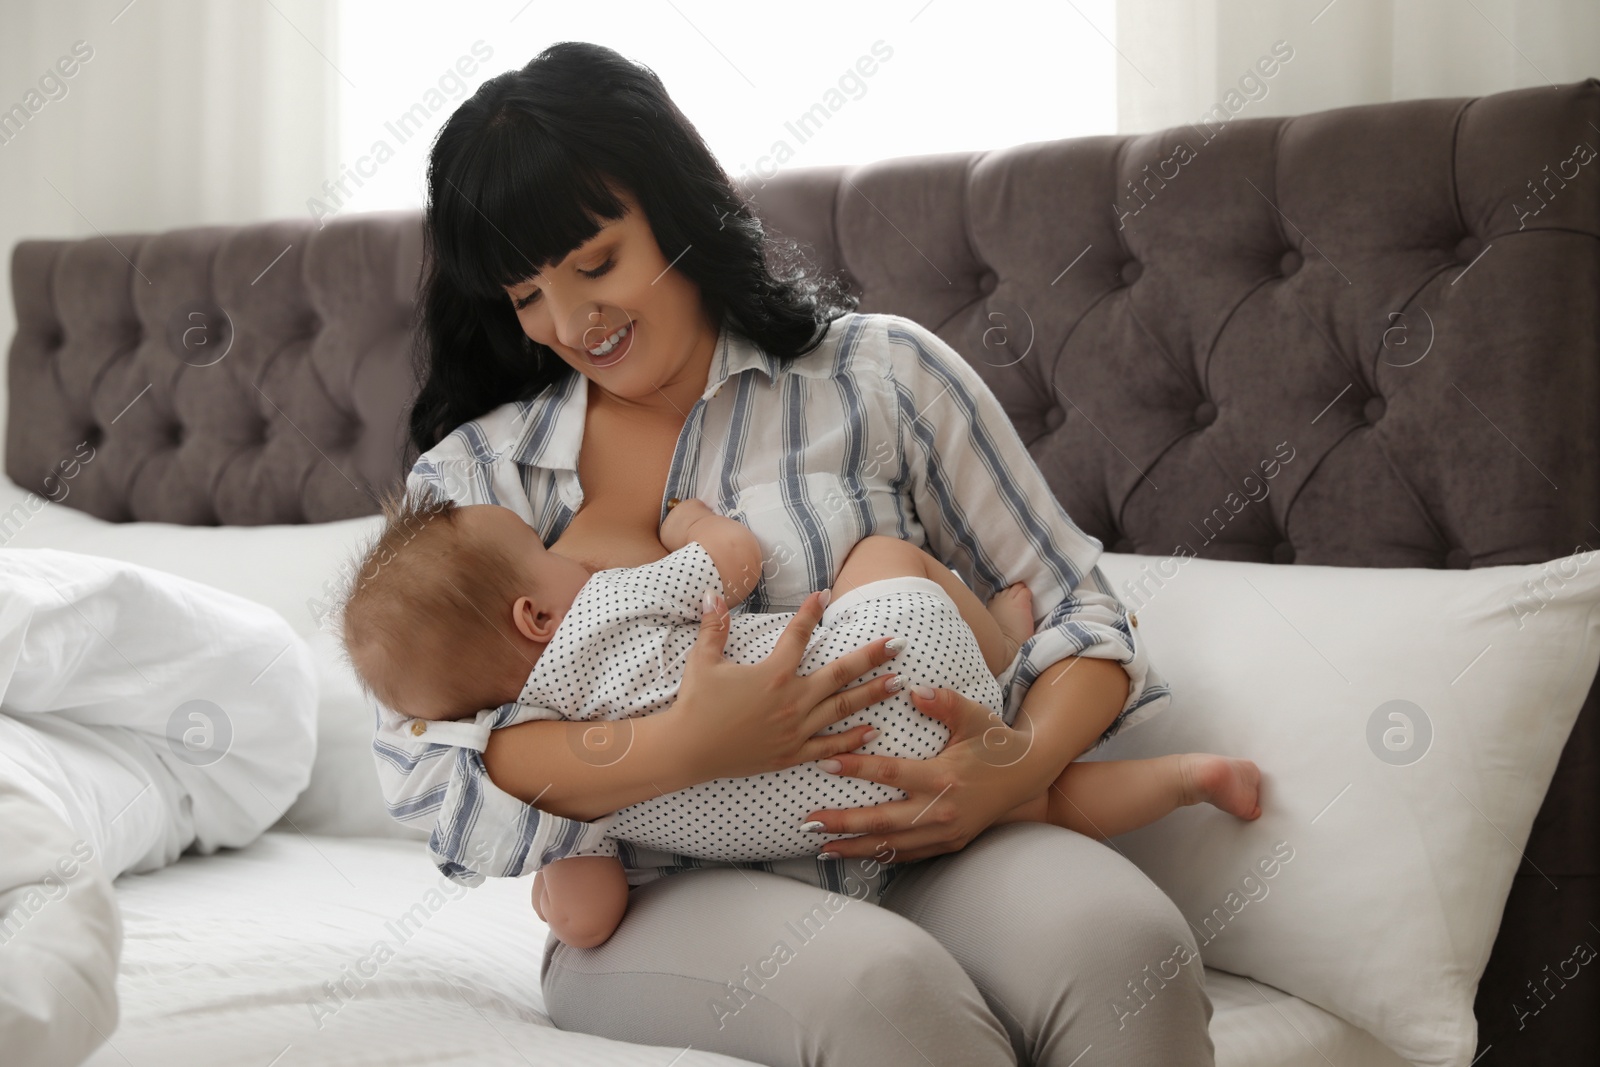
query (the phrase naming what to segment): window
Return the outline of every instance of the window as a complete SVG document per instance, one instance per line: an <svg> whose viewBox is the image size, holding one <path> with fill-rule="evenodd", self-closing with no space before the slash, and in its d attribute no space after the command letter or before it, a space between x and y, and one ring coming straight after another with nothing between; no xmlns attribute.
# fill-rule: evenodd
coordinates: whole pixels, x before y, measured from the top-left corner
<svg viewBox="0 0 1600 1067"><path fill-rule="evenodd" d="M832 0L783 6L711 0L555 4L517 0L470 5L341 0L338 33L340 175L324 201L331 213L421 206L427 146L453 108L490 76L523 65L548 43L576 39L599 42L651 67L732 176L919 154L982 149L1116 131L1115 0L1043 4L1026 0L985 0L978 18L971 4L951 0L918 0L866 5Z"/></svg>

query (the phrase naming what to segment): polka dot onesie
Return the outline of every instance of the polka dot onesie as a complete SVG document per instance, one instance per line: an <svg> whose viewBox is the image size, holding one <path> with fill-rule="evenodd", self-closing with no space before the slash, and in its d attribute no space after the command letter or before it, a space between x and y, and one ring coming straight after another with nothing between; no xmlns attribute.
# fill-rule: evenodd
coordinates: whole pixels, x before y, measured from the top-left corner
<svg viewBox="0 0 1600 1067"><path fill-rule="evenodd" d="M534 668L518 700L519 712L501 727L537 718L576 720L627 719L662 710L674 701L688 655L699 633L701 593L707 588L723 591L719 573L704 547L692 542L653 564L599 571L586 582ZM864 779L826 773L811 762L747 778L716 779L626 807L613 814L609 836L642 846L712 860L767 860L814 854L822 844L849 835L808 833L799 829L804 816L817 809L862 807L905 798L904 791ZM930 579L907 576L871 582L845 592L829 604L805 652L798 673L806 675L875 638L902 635L909 647L861 680L894 671L913 684L953 688L999 713L1004 691L986 665L977 640L947 593ZM825 731L833 734L869 722L880 734L858 752L918 759L933 757L944 747L949 729L915 709L904 691L864 709ZM770 654L793 614L732 614L724 655L738 663L755 664ZM624 749L590 755L607 763L627 757Z"/></svg>

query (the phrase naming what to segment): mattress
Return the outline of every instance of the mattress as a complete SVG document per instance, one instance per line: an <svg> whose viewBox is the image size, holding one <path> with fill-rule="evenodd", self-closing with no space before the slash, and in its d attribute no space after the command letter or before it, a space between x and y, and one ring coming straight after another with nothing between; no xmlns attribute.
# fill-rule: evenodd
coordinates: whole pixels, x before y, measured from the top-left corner
<svg viewBox="0 0 1600 1067"><path fill-rule="evenodd" d="M185 857L169 868L117 880L125 937L119 980L121 1023L88 1062L95 1067L301 1067L305 1065L566 1064L605 1067L682 1067L744 1064L739 1060L695 1050L635 1045L553 1028L544 1010L537 977L546 929L529 906L529 880L492 880L471 891L442 879L416 842L270 832L246 849ZM1208 971L1208 981L1216 1010L1212 1026L1220 1067L1403 1067L1371 1037L1318 1008L1244 978Z"/></svg>

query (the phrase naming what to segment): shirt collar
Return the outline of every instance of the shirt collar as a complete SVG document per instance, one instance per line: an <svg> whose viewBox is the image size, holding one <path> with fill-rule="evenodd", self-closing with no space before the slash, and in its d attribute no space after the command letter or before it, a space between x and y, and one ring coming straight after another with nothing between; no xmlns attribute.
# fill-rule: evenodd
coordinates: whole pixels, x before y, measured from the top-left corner
<svg viewBox="0 0 1600 1067"><path fill-rule="evenodd" d="M548 386L526 405L510 455L518 465L576 471L586 417L588 378L574 372L561 381ZM753 368L763 371L769 383L776 383L782 363L733 327L729 316L724 315L702 399L709 399L729 379Z"/></svg>

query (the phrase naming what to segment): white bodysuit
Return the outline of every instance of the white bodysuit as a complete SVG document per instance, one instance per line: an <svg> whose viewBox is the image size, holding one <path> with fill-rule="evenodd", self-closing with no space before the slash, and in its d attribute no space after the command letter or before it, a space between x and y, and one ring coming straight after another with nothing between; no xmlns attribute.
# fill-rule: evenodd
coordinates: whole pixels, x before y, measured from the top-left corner
<svg viewBox="0 0 1600 1067"><path fill-rule="evenodd" d="M703 547L693 542L652 564L598 571L585 583L534 668L517 702L520 711L500 727L532 719L625 720L667 708L674 700L701 622L701 595L706 588L723 591L717 567ZM626 807L612 814L608 838L709 860L767 860L814 854L825 842L849 835L803 832L801 822L813 810L863 807L905 798L904 791L860 778L826 773L811 762L747 778L713 780ZM912 684L951 688L981 702L999 717L1008 667L998 680L989 672L976 639L949 595L933 580L907 576L879 580L849 590L830 603L814 632L798 672L806 675L875 638L904 635L909 647L859 681L893 671ZM915 709L904 691L850 716L825 732L832 733L870 722L880 734L857 752L920 759L936 756L947 740L948 727ZM793 613L733 614L724 654L737 663L756 663L770 654ZM626 734L582 755L592 761L609 763L626 757L630 737ZM597 854L615 854L610 839Z"/></svg>

